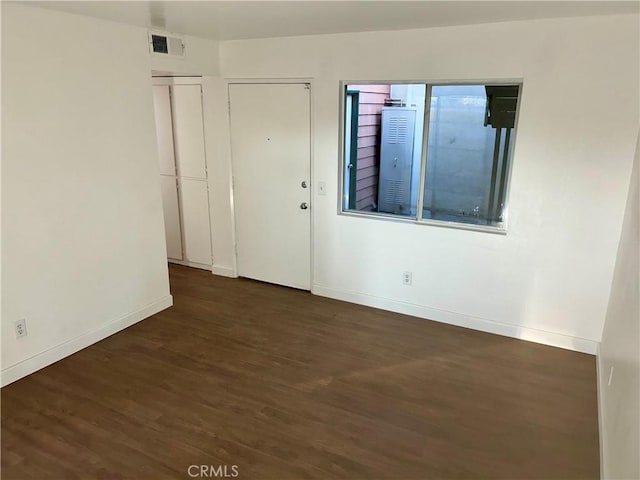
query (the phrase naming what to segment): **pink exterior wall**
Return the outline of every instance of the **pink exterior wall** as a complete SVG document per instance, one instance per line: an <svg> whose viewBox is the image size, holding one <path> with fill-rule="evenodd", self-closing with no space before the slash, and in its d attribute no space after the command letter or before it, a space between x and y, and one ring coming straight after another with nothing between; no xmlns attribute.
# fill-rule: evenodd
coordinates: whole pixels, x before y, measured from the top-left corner
<svg viewBox="0 0 640 480"><path fill-rule="evenodd" d="M377 209L378 177L380 154L380 142L381 114L385 101L389 97L390 85L349 85L348 90L359 90L359 110L357 146L358 150L357 156L356 209L361 210L373 210Z"/></svg>

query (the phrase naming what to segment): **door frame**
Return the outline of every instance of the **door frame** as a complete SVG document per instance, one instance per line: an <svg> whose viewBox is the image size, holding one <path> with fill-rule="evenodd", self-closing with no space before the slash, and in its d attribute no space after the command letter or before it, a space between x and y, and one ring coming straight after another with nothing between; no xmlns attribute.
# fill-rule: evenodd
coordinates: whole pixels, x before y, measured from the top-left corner
<svg viewBox="0 0 640 480"><path fill-rule="evenodd" d="M229 86L237 84L288 84L309 85L309 109L310 121L309 126L310 156L309 160L310 204L310 277L309 281L310 291L314 291L315 267L315 199L316 195L315 182L315 92L314 77L295 77L289 78L285 77L273 78L225 78L223 82L227 106L227 112L226 116L228 128L229 168L230 176L229 180L230 190L230 200L232 227L232 241L234 248L234 258L233 270L234 276L238 278L238 256L236 226L236 216L234 198L235 191L234 186L233 153L231 142L231 110Z"/></svg>

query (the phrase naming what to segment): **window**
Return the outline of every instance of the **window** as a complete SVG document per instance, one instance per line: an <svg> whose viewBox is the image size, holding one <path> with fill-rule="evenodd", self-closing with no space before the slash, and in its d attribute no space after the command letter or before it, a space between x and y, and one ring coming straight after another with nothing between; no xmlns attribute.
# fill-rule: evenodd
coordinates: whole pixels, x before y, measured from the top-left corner
<svg viewBox="0 0 640 480"><path fill-rule="evenodd" d="M344 85L343 178L342 211L377 216L402 218L425 223L504 231L506 216L506 195L520 86L516 84L461 84L449 85L368 83Z"/></svg>

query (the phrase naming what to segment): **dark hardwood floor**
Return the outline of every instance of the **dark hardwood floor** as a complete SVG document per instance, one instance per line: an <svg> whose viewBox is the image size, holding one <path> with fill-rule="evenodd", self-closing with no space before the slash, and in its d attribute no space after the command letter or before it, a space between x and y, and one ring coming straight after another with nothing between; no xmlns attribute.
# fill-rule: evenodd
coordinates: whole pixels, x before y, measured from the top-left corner
<svg viewBox="0 0 640 480"><path fill-rule="evenodd" d="M597 479L599 474L595 357L313 296L307 293L253 281L228 279L184 267L170 266L175 306L2 389L1 479L189 479L189 465L226 466L229 477L236 467L240 479L514 479ZM206 469L205 474L225 472Z"/></svg>

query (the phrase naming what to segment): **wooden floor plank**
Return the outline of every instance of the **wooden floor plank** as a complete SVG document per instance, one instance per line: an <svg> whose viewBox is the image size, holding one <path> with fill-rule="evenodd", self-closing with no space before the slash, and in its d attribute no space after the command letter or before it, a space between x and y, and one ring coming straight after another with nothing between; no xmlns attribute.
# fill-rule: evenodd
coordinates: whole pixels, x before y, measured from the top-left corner
<svg viewBox="0 0 640 480"><path fill-rule="evenodd" d="M456 479L597 479L599 472L595 361L592 356L465 329L319 297L304 292L248 280L217 277L203 271L171 265L170 274L175 306L2 389L2 479L92 478L131 479L189 478L188 465L238 465L239 478L272 479L419 479L429 478Z"/></svg>

